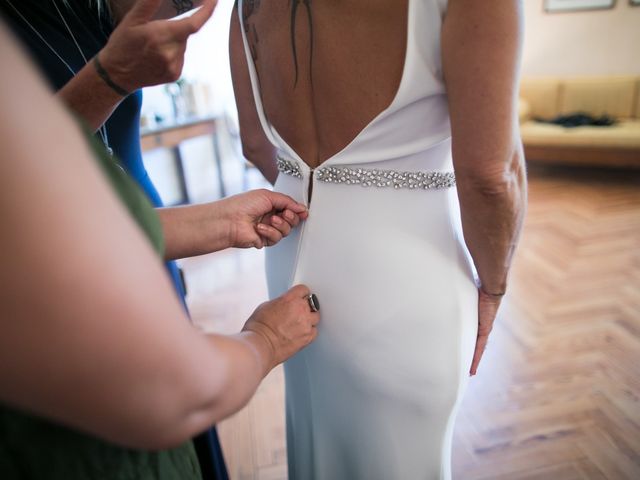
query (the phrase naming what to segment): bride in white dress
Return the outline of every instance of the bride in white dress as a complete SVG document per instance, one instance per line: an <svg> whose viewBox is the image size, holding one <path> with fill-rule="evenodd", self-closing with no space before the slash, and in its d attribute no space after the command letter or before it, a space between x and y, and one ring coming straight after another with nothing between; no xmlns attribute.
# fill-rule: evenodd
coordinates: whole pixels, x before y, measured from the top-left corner
<svg viewBox="0 0 640 480"><path fill-rule="evenodd" d="M506 285L508 269L522 223L526 194L524 169L515 111L520 41L520 13L518 1L476 2L469 0L240 0L231 20L231 61L245 155L275 184L273 188L307 204L310 217L266 254L269 295L275 298L296 283L305 283L319 297L322 321L316 342L285 364L288 462L290 480L386 480L447 479L451 477L451 443L456 411L470 374L475 372Z"/></svg>

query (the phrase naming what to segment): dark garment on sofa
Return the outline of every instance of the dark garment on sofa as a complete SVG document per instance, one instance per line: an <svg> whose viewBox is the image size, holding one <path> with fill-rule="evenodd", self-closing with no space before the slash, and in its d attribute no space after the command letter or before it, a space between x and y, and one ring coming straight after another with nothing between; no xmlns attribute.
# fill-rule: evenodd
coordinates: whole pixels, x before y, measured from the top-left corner
<svg viewBox="0 0 640 480"><path fill-rule="evenodd" d="M549 120L540 118L534 118L537 122L554 124L562 126L566 128L572 128L582 126L610 126L616 123L615 119L607 115L603 115L598 117L595 117L589 114L581 112L576 113L561 115Z"/></svg>

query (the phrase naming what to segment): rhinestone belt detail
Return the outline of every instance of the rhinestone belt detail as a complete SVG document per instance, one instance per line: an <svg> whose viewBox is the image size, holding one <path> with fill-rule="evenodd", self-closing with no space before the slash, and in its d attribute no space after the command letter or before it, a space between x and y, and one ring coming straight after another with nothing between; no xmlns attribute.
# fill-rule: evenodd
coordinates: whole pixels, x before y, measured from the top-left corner
<svg viewBox="0 0 640 480"><path fill-rule="evenodd" d="M368 187L372 186L381 188L386 187L416 189L441 189L455 186L455 177L453 172L420 171L416 172L407 172L392 170L340 167L329 166L317 168L317 180L327 183L354 185L359 185L363 187ZM277 157L277 167L280 172L297 178L303 178L299 165L296 162Z"/></svg>

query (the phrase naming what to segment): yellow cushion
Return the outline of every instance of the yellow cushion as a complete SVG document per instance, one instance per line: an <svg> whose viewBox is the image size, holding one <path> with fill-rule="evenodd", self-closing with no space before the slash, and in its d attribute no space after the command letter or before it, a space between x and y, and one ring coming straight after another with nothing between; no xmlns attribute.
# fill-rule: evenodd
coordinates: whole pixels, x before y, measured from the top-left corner
<svg viewBox="0 0 640 480"><path fill-rule="evenodd" d="M523 123L531 118L531 108L529 103L524 99L520 97L518 101L518 109L519 123Z"/></svg>
<svg viewBox="0 0 640 480"><path fill-rule="evenodd" d="M566 114L578 112L585 112L597 116L606 114L618 118L633 118L637 77L625 76L607 76L605 77L591 77L563 79L561 88L560 103L559 109L561 114Z"/></svg>
<svg viewBox="0 0 640 480"><path fill-rule="evenodd" d="M634 118L640 120L640 79L639 77L636 83L636 92L635 90L636 101L634 114Z"/></svg>
<svg viewBox="0 0 640 480"><path fill-rule="evenodd" d="M533 146L547 146L560 147L564 146L579 147L596 147L640 149L640 121L634 120L628 120L609 127L599 127L589 126L570 128L530 121L521 124L521 132L523 144Z"/></svg>
<svg viewBox="0 0 640 480"><path fill-rule="evenodd" d="M530 115L533 117L552 118L557 115L559 104L559 94L560 82L554 78L526 78L521 81L520 90L520 97L527 101L530 107Z"/></svg>

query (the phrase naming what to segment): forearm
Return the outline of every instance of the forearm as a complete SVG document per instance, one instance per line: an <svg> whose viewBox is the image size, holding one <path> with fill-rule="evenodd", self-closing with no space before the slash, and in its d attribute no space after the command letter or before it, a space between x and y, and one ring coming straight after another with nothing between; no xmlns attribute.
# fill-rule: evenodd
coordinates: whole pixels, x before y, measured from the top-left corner
<svg viewBox="0 0 640 480"><path fill-rule="evenodd" d="M245 406L256 390L260 383L274 366L274 353L272 348L265 338L254 332L246 331L232 336L218 335L208 335L207 339L212 346L217 359L223 358L227 360L223 381L217 386L217 390L202 409L196 407L187 417L198 417L198 412L203 414L205 418L205 424L201 426L195 425L187 427L192 429L191 435L199 430L227 417Z"/></svg>
<svg viewBox="0 0 640 480"><path fill-rule="evenodd" d="M145 433L145 426L136 421L134 432L142 437L131 445L138 448L162 449L174 447L193 437L197 434L233 414L245 406L255 392L260 383L273 367L273 352L265 339L253 332L244 332L233 336L207 335L208 351L198 353L198 348L194 348L183 369L170 371L154 394L147 391L140 393L148 404L144 408L154 410L156 417ZM165 398L151 405L153 398ZM128 438L124 431L121 437Z"/></svg>
<svg viewBox="0 0 640 480"><path fill-rule="evenodd" d="M255 165L265 178L272 185L274 185L279 172L278 172L276 160L276 149L268 142L260 142L252 146L250 141L249 141L244 138L242 139L243 151L243 157L254 165Z"/></svg>
<svg viewBox="0 0 640 480"><path fill-rule="evenodd" d="M222 206L220 202L178 207L172 207L157 209L162 225L165 242L165 259L170 260L195 256L209 253L225 249L231 246L230 240L231 236L231 224L225 218Z"/></svg>
<svg viewBox="0 0 640 480"><path fill-rule="evenodd" d="M460 204L464 239L475 264L483 291L490 294L501 294L506 291L508 274L521 231L526 209L527 194L526 177L521 146L517 144L511 154L511 158L505 161L505 171L497 177L480 177L472 175L457 174L457 187Z"/></svg>
<svg viewBox="0 0 640 480"><path fill-rule="evenodd" d="M449 0L442 35L442 60L450 111L454 165L465 241L473 258L484 292L501 295L506 289L508 271L521 228L526 206L526 176L518 125L517 106L520 56L523 33L521 0L503 0L499 2L477 2L473 0Z"/></svg>
<svg viewBox="0 0 640 480"><path fill-rule="evenodd" d="M72 111L80 117L94 130L98 130L109 117L124 98L110 88L98 74L91 60L57 93L57 97Z"/></svg>

